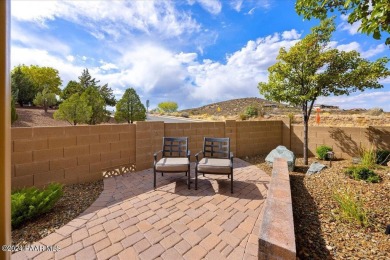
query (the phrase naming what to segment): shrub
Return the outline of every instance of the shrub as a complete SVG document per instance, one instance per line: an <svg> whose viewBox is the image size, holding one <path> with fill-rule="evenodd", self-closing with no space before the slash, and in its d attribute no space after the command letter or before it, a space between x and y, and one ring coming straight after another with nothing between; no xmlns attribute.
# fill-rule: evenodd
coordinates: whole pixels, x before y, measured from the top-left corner
<svg viewBox="0 0 390 260"><path fill-rule="evenodd" d="M360 165L368 168L372 168L376 166L377 158L376 153L373 148L368 149L362 148L361 151L361 161Z"/></svg>
<svg viewBox="0 0 390 260"><path fill-rule="evenodd" d="M379 175L378 175L373 171L366 167L362 166L359 166L355 167L350 167L344 172L351 177L356 180L363 180L372 183L377 183L381 181L381 179Z"/></svg>
<svg viewBox="0 0 390 260"><path fill-rule="evenodd" d="M373 109L369 109L367 112L368 115L377 116L378 116L380 115L384 112L382 108L372 108Z"/></svg>
<svg viewBox="0 0 390 260"><path fill-rule="evenodd" d="M287 114L288 119L289 117L290 123L294 123L294 117L295 117L294 113L291 112Z"/></svg>
<svg viewBox="0 0 390 260"><path fill-rule="evenodd" d="M188 118L189 118L189 113L187 112L182 112L181 115L181 117Z"/></svg>
<svg viewBox="0 0 390 260"><path fill-rule="evenodd" d="M324 145L320 145L322 146L317 147L316 151L318 158L322 160L326 160L327 158L327 152L332 151L332 148L328 146Z"/></svg>
<svg viewBox="0 0 390 260"><path fill-rule="evenodd" d="M18 115L16 111L14 98L12 96L11 103L11 123L13 123L18 119Z"/></svg>
<svg viewBox="0 0 390 260"><path fill-rule="evenodd" d="M384 164L388 162L389 160L390 162L390 151L388 150L377 150L376 153L376 163L379 164Z"/></svg>
<svg viewBox="0 0 390 260"><path fill-rule="evenodd" d="M240 114L240 119L243 120L243 121L248 119L247 115L245 114Z"/></svg>
<svg viewBox="0 0 390 260"><path fill-rule="evenodd" d="M357 221L360 225L364 226L368 226L369 222L367 214L367 212L364 208L362 203L358 198L357 199L355 194L348 189L339 191L333 193L333 197L339 205L340 206L341 214L342 217L349 221Z"/></svg>
<svg viewBox="0 0 390 260"><path fill-rule="evenodd" d="M34 187L28 188L13 192L11 196L11 223L13 228L15 228L28 219L32 219L44 213L48 212L61 197L63 194L62 185L57 183L51 183L46 188L41 190Z"/></svg>
<svg viewBox="0 0 390 260"><path fill-rule="evenodd" d="M244 114L249 118L252 117L258 116L259 111L257 107L253 105L248 105L250 106L246 107Z"/></svg>

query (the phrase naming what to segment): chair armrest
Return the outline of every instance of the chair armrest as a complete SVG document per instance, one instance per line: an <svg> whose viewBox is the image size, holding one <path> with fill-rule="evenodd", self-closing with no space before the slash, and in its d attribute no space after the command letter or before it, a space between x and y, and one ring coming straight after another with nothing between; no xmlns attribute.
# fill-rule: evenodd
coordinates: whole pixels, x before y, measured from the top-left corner
<svg viewBox="0 0 390 260"><path fill-rule="evenodd" d="M153 157L154 155L154 160L156 164L157 161L157 155L160 153L162 153L162 150L159 151L155 153L154 153Z"/></svg>
<svg viewBox="0 0 390 260"><path fill-rule="evenodd" d="M199 160L199 154L202 154L203 157L203 151L201 151L197 153L196 152L195 156L197 163Z"/></svg>
<svg viewBox="0 0 390 260"><path fill-rule="evenodd" d="M188 150L187 155L188 159L190 159L190 154L191 154L190 150Z"/></svg>
<svg viewBox="0 0 390 260"><path fill-rule="evenodd" d="M234 157L233 152L230 152L230 158L232 165L233 163L233 159Z"/></svg>

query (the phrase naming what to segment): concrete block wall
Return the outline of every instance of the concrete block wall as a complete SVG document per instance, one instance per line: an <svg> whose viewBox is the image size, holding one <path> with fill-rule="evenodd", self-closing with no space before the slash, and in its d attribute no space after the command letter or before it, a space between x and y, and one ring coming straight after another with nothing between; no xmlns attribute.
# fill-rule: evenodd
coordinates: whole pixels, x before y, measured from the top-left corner
<svg viewBox="0 0 390 260"><path fill-rule="evenodd" d="M333 148L334 151L337 158L350 158L355 156L359 156L359 150L362 148L376 148L390 150L390 127L336 127L314 126L309 126L309 155L316 155L316 148L321 145L327 145ZM303 126L291 125L291 149L295 154L300 155L303 153Z"/></svg>
<svg viewBox="0 0 390 260"><path fill-rule="evenodd" d="M102 178L101 170L104 168L128 163L135 162L135 125L100 125L96 126L43 127L23 128L12 128L11 135L12 144L11 163L12 189L33 186L41 187L51 182L58 182L66 184L71 183L78 183L100 179Z"/></svg>
<svg viewBox="0 0 390 260"><path fill-rule="evenodd" d="M282 144L282 121L240 121L236 123L236 132L237 156L250 156L260 154L267 154L273 149Z"/></svg>

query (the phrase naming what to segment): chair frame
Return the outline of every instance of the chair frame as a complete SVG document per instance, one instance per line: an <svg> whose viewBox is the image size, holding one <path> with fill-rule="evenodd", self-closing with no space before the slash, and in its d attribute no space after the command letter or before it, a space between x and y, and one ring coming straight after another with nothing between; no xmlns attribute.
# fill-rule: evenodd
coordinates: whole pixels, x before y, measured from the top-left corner
<svg viewBox="0 0 390 260"><path fill-rule="evenodd" d="M158 151L159 152L154 153L154 168L153 166L154 174L154 190L156 187L156 174L157 172L161 172L161 175L164 176L164 172L167 173L171 173L184 172L182 171L162 171L156 169L156 165L158 161L158 154L162 153L161 154L161 158L178 158L187 157L189 161L187 171L185 171L185 173L187 177L187 185L189 190L190 188L190 150L188 150L188 137L163 137L162 150ZM186 147L185 151L181 149L185 146ZM173 144L174 142L178 142L180 144ZM174 156L177 152L178 156ZM184 156L181 155L183 154Z"/></svg>
<svg viewBox="0 0 390 260"><path fill-rule="evenodd" d="M204 177L206 174L228 175L231 181L231 193L233 193L233 158L234 158L233 154L230 150L230 138L214 138L204 137L203 150L195 154L196 161L195 174L195 190L197 190L198 173L202 173ZM199 156L201 154L203 159L204 158L225 159L229 159L231 162L230 173L219 173L199 171L198 169L199 161L200 163ZM222 144L227 142L227 146ZM222 150L227 147L226 151ZM217 156L221 154L223 156Z"/></svg>

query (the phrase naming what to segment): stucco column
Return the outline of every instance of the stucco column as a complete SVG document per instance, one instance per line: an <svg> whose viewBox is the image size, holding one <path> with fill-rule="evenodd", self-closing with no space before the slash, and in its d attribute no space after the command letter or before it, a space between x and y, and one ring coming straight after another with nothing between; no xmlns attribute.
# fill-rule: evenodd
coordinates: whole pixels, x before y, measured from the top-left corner
<svg viewBox="0 0 390 260"><path fill-rule="evenodd" d="M10 60L9 38L10 20L10 0L2 0L0 3L0 245L11 245L11 209L10 204L11 182L11 160L10 156L11 152L11 135L10 94L9 64ZM0 249L0 259L10 259L10 252L5 252Z"/></svg>

